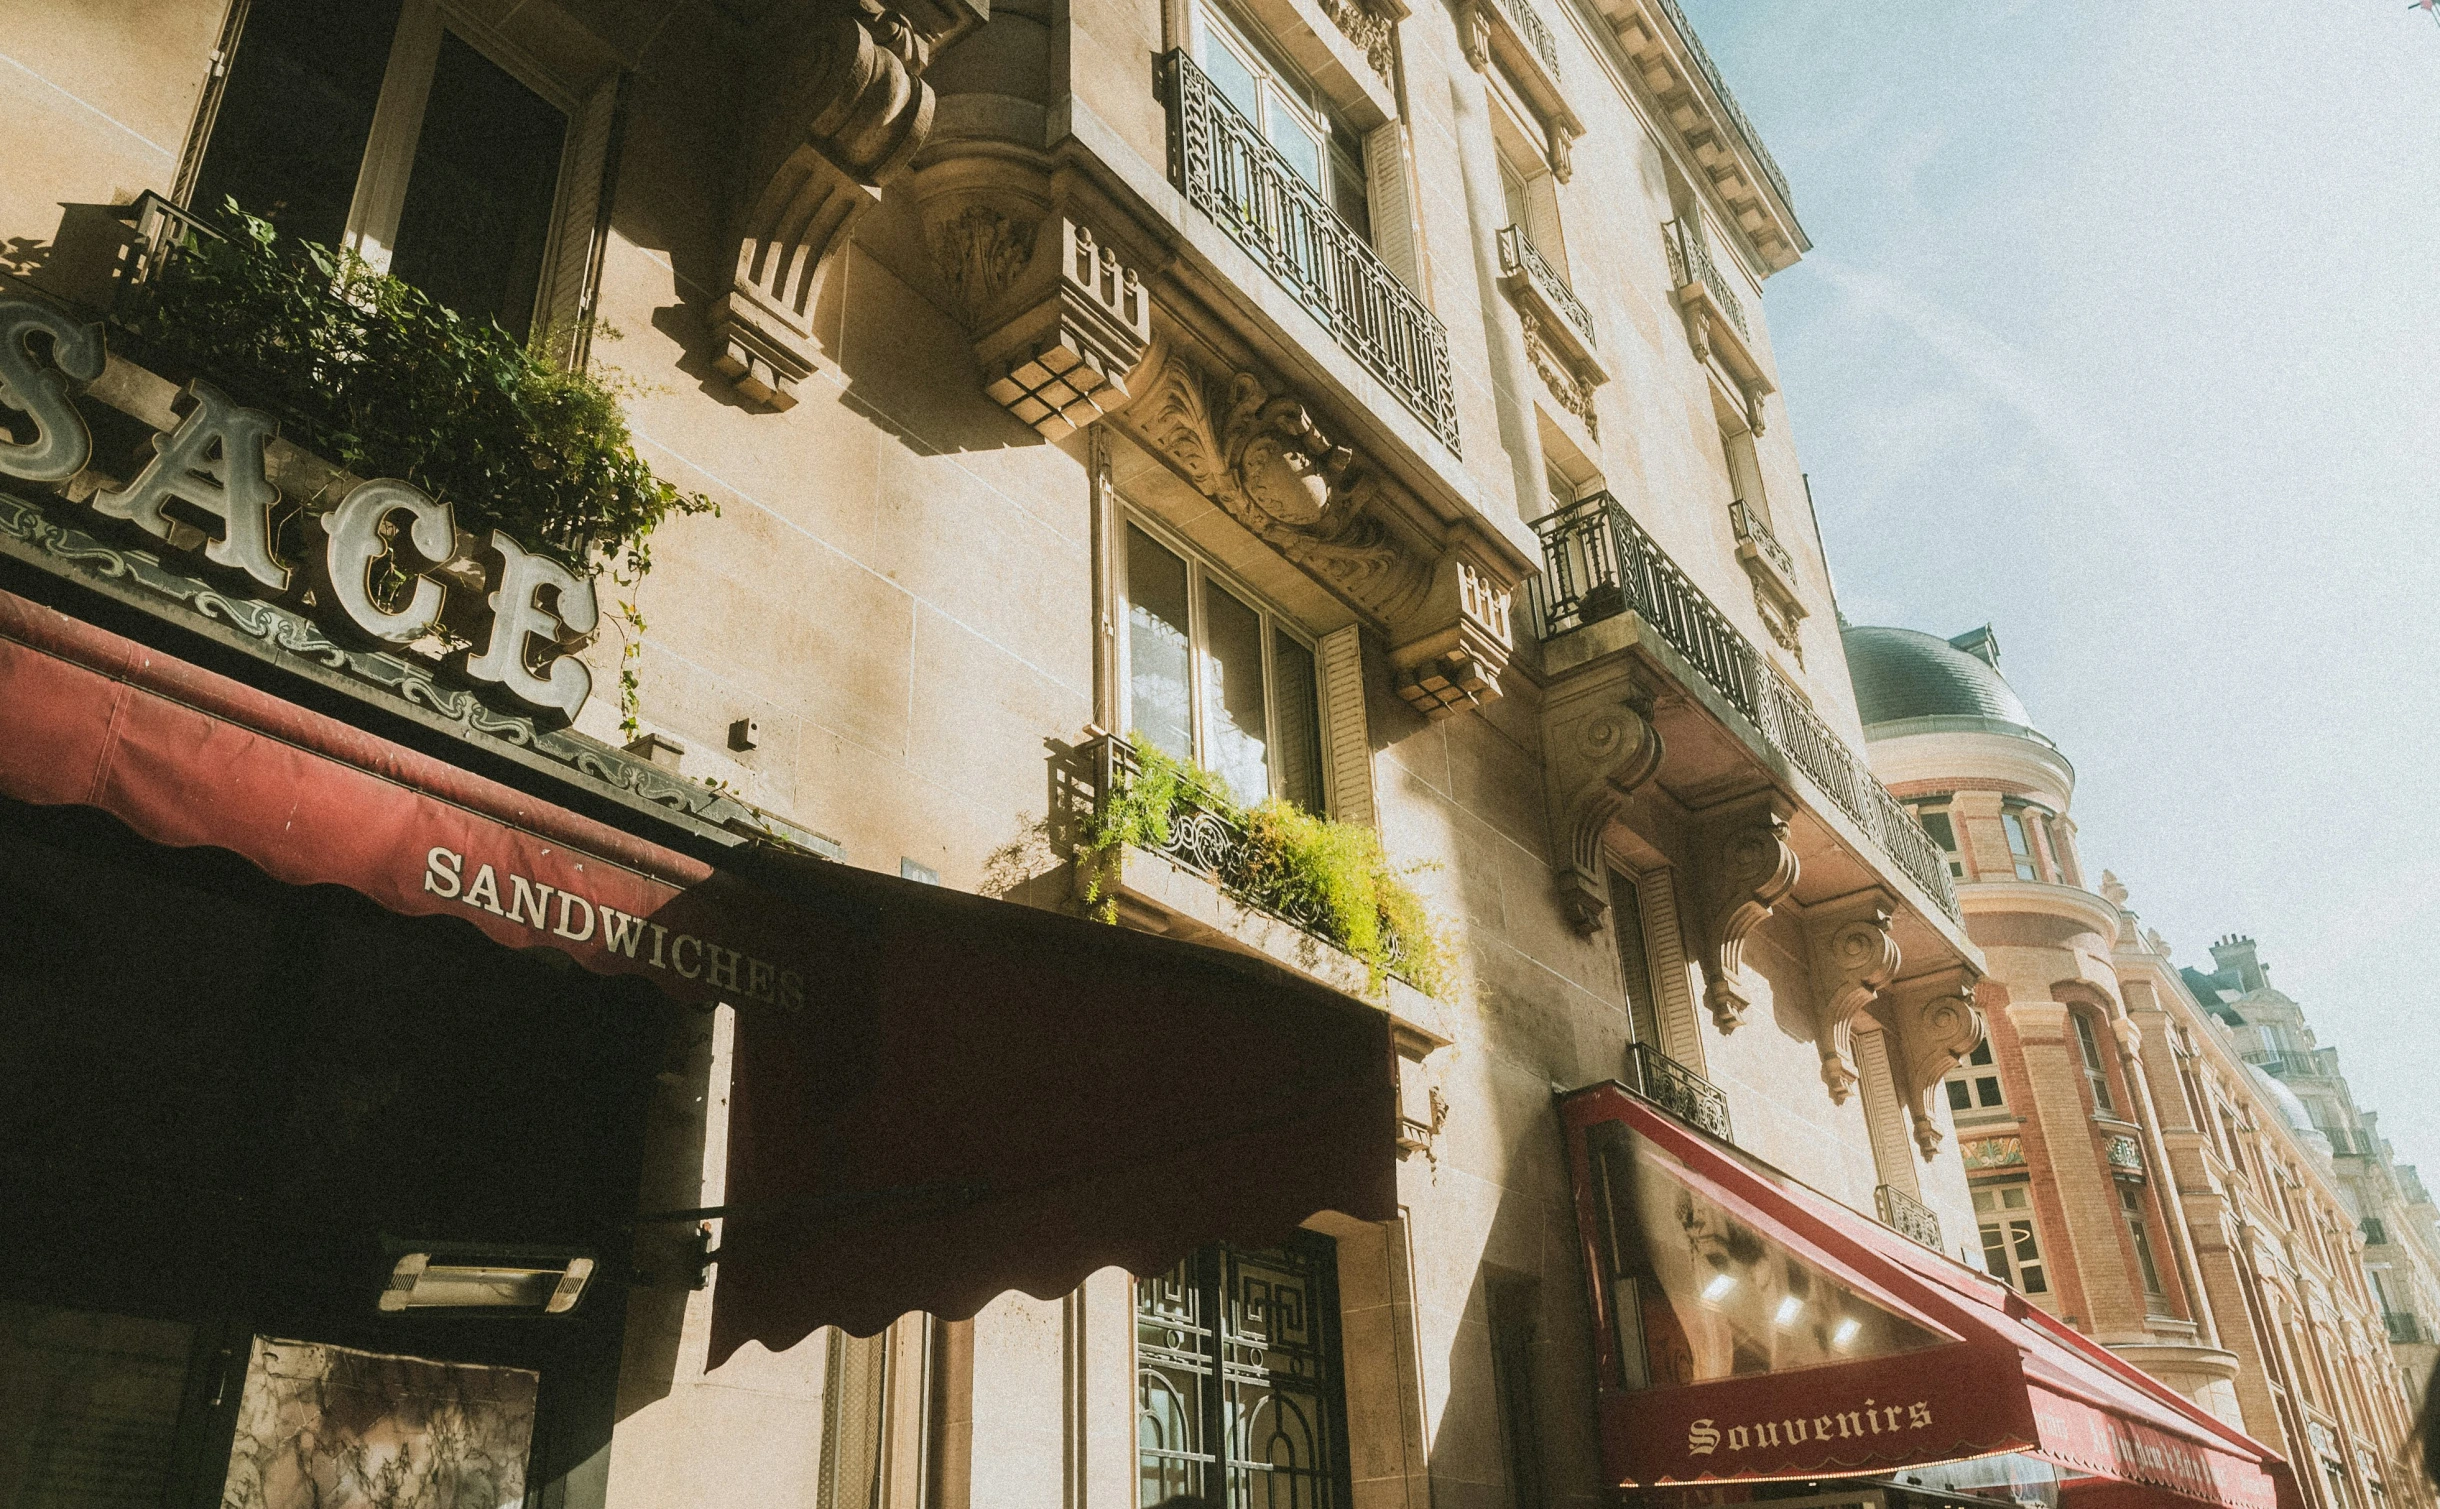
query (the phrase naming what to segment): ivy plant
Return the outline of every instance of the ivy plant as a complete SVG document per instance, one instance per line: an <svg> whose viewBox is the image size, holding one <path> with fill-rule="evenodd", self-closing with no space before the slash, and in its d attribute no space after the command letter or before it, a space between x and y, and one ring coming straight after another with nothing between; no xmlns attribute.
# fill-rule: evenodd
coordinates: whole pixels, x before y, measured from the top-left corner
<svg viewBox="0 0 2440 1509"><path fill-rule="evenodd" d="M1176 758L1136 737L1137 773L1104 798L1087 827L1084 846L1092 852L1087 901L1109 915L1099 876L1119 845L1158 850L1172 841L1176 813L1189 806L1214 813L1241 833L1216 876L1224 890L1244 903L1286 918L1305 919L1327 940L1365 963L1375 986L1392 974L1433 995L1445 982L1448 956L1438 926L1399 868L1390 863L1374 830L1321 818L1277 797L1247 808L1231 799L1217 775Z"/></svg>

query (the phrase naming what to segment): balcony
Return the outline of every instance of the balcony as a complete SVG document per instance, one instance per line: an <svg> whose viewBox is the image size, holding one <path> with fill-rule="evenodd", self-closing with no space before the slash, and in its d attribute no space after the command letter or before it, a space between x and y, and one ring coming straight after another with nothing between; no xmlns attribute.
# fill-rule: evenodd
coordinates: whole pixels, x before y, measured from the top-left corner
<svg viewBox="0 0 2440 1509"><path fill-rule="evenodd" d="M1733 1143L1728 1103L1725 1095L1696 1072L1644 1043L1629 1043L1627 1061L1629 1088L1678 1120L1721 1141Z"/></svg>
<svg viewBox="0 0 2440 1509"><path fill-rule="evenodd" d="M2414 1345L2431 1344L2434 1339L2432 1333L2419 1316L2411 1312L2384 1311L2384 1318L2388 1339L2394 1345Z"/></svg>
<svg viewBox="0 0 2440 1509"><path fill-rule="evenodd" d="M1356 233L1180 49L1167 55L1163 71L1169 117L1170 172L1176 188L1257 262L1455 453L1459 440L1447 338L1441 322Z"/></svg>
<svg viewBox="0 0 2440 1509"><path fill-rule="evenodd" d="M1713 260L1699 222L1682 219L1665 222L1663 230L1673 284L1678 287L1701 286L1726 317L1738 336L1749 341L1751 337L1740 298Z"/></svg>
<svg viewBox="0 0 2440 1509"><path fill-rule="evenodd" d="M1913 1196L1891 1185L1884 1184L1876 1187L1875 1202L1878 1219L1887 1227L1935 1252L1944 1252L1942 1233L1937 1214Z"/></svg>
<svg viewBox="0 0 2440 1509"><path fill-rule="evenodd" d="M1499 10L1555 80L1561 71L1555 37L1529 0L1497 0Z"/></svg>
<svg viewBox="0 0 2440 1509"><path fill-rule="evenodd" d="M1863 761L1823 722L1802 697L1611 496L1601 492L1536 522L1544 553L1544 572L1533 582L1533 605L1545 643L1609 618L1632 613L1688 661L1696 672L1747 721L1756 739L1803 772L1887 857L1955 922L1961 921L1954 885L1942 853L1909 812L1872 776Z"/></svg>
<svg viewBox="0 0 2440 1509"><path fill-rule="evenodd" d="M1500 283L1518 312L1528 354L1558 406L1583 424L1588 437L1597 438L1599 425L1591 394L1608 378L1598 359L1592 314L1566 281L1540 253L1522 226L1511 225L1499 231Z"/></svg>

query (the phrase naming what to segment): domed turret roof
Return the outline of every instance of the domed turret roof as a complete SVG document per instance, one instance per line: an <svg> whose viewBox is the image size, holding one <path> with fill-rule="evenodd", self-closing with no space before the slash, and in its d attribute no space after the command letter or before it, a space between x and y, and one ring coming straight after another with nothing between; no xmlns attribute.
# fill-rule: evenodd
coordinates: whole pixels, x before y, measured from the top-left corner
<svg viewBox="0 0 2440 1509"><path fill-rule="evenodd" d="M2244 1066L2249 1076L2279 1108L2281 1114L2301 1141L2318 1144L2323 1151L2328 1151L2330 1146L2327 1137L2313 1122L2308 1110L2294 1091L2257 1065L2249 1063Z"/></svg>
<svg viewBox="0 0 2440 1509"><path fill-rule="evenodd" d="M1992 720L2031 730L2028 710L1998 671L1988 630L1959 638L1983 645L1990 658L1928 633L1896 627L1850 626L1843 628L1843 639L1861 720L1867 726L1928 717L1960 717Z"/></svg>

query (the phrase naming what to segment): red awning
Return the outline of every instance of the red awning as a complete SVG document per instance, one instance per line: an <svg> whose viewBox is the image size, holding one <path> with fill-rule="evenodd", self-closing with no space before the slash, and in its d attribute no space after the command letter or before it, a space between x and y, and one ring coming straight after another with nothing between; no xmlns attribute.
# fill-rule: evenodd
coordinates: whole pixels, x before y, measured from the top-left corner
<svg viewBox="0 0 2440 1509"><path fill-rule="evenodd" d="M2301 1500L2280 1458L1984 1275L1930 1251L1754 1159L1692 1131L1615 1083L1580 1090L1562 1101L1597 1324L1605 1463L1622 1484L1642 1486L1815 1478L1874 1473L2005 1452L2031 1452L2081 1476L2229 1509L2295 1509Z"/></svg>
<svg viewBox="0 0 2440 1509"><path fill-rule="evenodd" d="M1009 1287L1052 1298L1104 1265L1156 1273L1207 1241L1273 1241L1321 1209L1377 1221L1395 1215L1395 1065L1386 1016L1265 962L811 859L744 850L710 864L0 591L0 795L22 803L100 807L155 843L231 849L290 885L341 884L400 914L458 917L507 946L554 948L594 973L643 976L680 1001L738 1008L722 1259L714 1304L714 1362L751 1340L782 1350L825 1323L867 1335L910 1310L961 1318Z"/></svg>

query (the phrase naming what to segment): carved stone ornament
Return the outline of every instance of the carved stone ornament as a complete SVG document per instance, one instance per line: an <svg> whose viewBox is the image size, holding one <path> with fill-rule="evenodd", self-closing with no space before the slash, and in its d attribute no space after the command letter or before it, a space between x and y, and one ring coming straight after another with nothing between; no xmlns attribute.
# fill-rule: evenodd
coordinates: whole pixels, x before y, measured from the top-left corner
<svg viewBox="0 0 2440 1509"><path fill-rule="evenodd" d="M1806 919L1811 938L1816 995L1816 1029L1822 1076L1833 1103L1844 1103L1858 1082L1853 1043L1854 1020L1893 979L1900 964L1900 951L1890 929L1894 911L1889 896L1869 891L1859 898L1810 913Z"/></svg>
<svg viewBox="0 0 2440 1509"><path fill-rule="evenodd" d="M1757 613L1771 639L1795 658L1800 667L1804 662L1802 642L1797 621L1775 595L1756 583L1753 592Z"/></svg>
<svg viewBox="0 0 2440 1509"><path fill-rule="evenodd" d="M1894 1036L1898 1050L1894 1067L1922 1157L1928 1162L1937 1155L1944 1136L1937 1121L1937 1099L1943 1079L1984 1041L1988 1024L1976 1001L1970 977L1961 971L1953 970L1900 983L1886 991L1874 1010Z"/></svg>
<svg viewBox="0 0 2440 1509"><path fill-rule="evenodd" d="M1530 310L1519 309L1519 317L1528 357L1555 401L1584 425L1588 435L1598 440L1598 420L1592 384L1555 348L1537 315Z"/></svg>
<svg viewBox="0 0 2440 1509"><path fill-rule="evenodd" d="M1499 698L1501 677L1514 648L1511 622L1513 594L1481 564L1455 549L1441 559L1420 616L1427 630L1392 647L1393 684L1403 699L1428 718L1440 719Z"/></svg>
<svg viewBox="0 0 2440 1509"><path fill-rule="evenodd" d="M1469 64L1478 71L1487 72L1491 66L1490 19L1488 8L1496 0L1458 0L1456 11L1457 28L1463 52Z"/></svg>
<svg viewBox="0 0 2440 1509"><path fill-rule="evenodd" d="M1212 378L1173 347L1160 351L1145 391L1125 412L1128 423L1152 449L1165 455L1191 483L1249 531L1386 622L1400 622L1420 607L1433 588L1432 564L1400 542L1368 508L1379 486L1358 456L1323 433L1300 400L1274 392L1260 377L1245 371Z"/></svg>
<svg viewBox="0 0 2440 1509"><path fill-rule="evenodd" d="M986 331L975 344L988 395L1048 439L1057 440L1127 403L1131 375L1142 362L1152 338L1152 302L1136 270L1123 266L1115 252L1079 222L1060 218L1048 254L1057 265L1040 297Z"/></svg>
<svg viewBox="0 0 2440 1509"><path fill-rule="evenodd" d="M1563 123L1553 122L1547 131L1548 156L1553 177L1562 185L1572 181L1572 146L1578 134Z"/></svg>
<svg viewBox="0 0 2440 1509"><path fill-rule="evenodd" d="M1731 824L1718 841L1711 925L1705 962L1708 978L1705 999L1717 1029L1725 1035L1737 1028L1753 1001L1744 977L1742 958L1745 941L1794 886L1799 874L1799 858L1789 841L1789 821L1784 813L1772 805Z"/></svg>
<svg viewBox="0 0 2440 1509"><path fill-rule="evenodd" d="M1611 683L1585 698L1552 697L1544 705L1545 776L1554 850L1558 855L1557 885L1563 908L1576 931L1589 936L1602 928L1608 907L1604 853L1606 832L1628 799L1660 770L1665 752L1661 736L1651 720L1652 698L1640 688Z"/></svg>
<svg viewBox="0 0 2440 1509"><path fill-rule="evenodd" d="M872 0L804 0L771 8L754 41L761 65L753 89L730 288L710 313L721 348L714 365L744 399L780 411L796 403L792 388L814 369L813 306L824 259L857 214L877 200L879 188L904 169L928 133L935 99L921 77L933 43L906 15Z"/></svg>
<svg viewBox="0 0 2440 1509"><path fill-rule="evenodd" d="M1376 12L1365 0L1319 0L1320 7L1347 39L1363 52L1369 65L1385 87L1395 88L1394 69L1393 20Z"/></svg>

